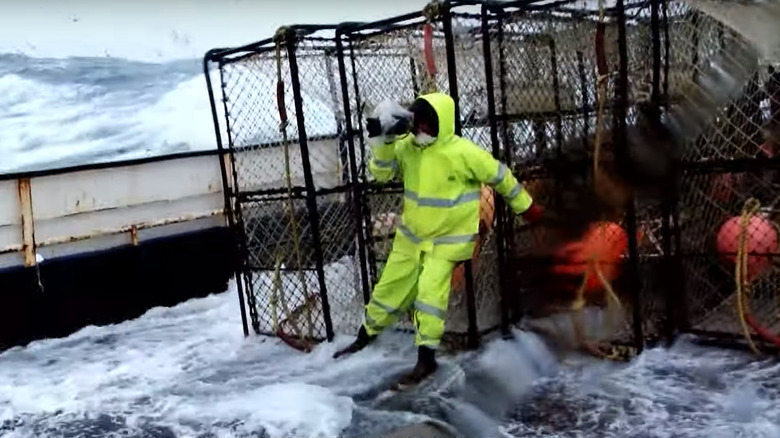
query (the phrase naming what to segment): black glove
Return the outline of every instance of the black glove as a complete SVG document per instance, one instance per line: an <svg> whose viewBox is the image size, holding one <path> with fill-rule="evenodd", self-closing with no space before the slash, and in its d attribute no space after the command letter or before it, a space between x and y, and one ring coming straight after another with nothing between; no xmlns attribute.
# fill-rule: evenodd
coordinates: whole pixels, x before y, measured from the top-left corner
<svg viewBox="0 0 780 438"><path fill-rule="evenodd" d="M382 135L382 130L381 123L378 118L367 118L366 123L366 127L367 133L369 138L373 138Z"/></svg>
<svg viewBox="0 0 780 438"><path fill-rule="evenodd" d="M367 119L366 128L369 139L381 136L392 137L405 134L409 132L412 124L413 114L407 109L403 107L396 102L390 99L381 102Z"/></svg>
<svg viewBox="0 0 780 438"><path fill-rule="evenodd" d="M383 127L380 122L379 118L373 117L367 118L366 122L366 126L368 137L372 138L384 135L390 136L407 134L411 127L411 119L399 116L394 116L395 123L388 127Z"/></svg>

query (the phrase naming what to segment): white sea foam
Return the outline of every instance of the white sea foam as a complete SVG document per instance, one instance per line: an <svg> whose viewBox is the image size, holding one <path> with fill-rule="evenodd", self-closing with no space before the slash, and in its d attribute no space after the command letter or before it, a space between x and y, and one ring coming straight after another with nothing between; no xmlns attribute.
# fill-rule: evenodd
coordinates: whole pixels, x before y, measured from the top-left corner
<svg viewBox="0 0 780 438"><path fill-rule="evenodd" d="M417 420L413 413L384 413L368 409L361 401L381 384L413 364L416 354L410 334L388 333L366 350L344 360L334 361L331 353L351 339L340 334L333 344L322 344L310 354L300 353L273 339L254 336L243 338L234 286L228 292L187 302L171 308L154 308L136 320L105 327L87 327L66 338L38 341L23 348L15 348L0 355L0 432L10 437L81 437L144 434L151 436L250 436L264 430L270 436L343 437L382 432ZM497 430L517 436L775 437L780 431L780 410L777 403L779 365L769 362L753 363L741 355L691 346L685 341L671 350L649 350L629 366L576 358L560 365L536 335L517 330L515 340L492 340L480 352L459 358L467 372L467 395L445 404L444 411L416 413L440 417L464 430L480 430L480 436L499 436Z"/></svg>

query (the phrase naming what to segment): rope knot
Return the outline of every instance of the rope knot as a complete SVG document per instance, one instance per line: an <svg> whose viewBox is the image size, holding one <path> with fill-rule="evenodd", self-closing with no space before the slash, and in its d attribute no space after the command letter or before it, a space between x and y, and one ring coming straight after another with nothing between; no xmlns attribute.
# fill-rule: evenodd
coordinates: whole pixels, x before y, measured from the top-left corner
<svg viewBox="0 0 780 438"><path fill-rule="evenodd" d="M273 41L278 45L283 44L290 40L294 32L289 26L280 26L276 31L273 37Z"/></svg>
<svg viewBox="0 0 780 438"><path fill-rule="evenodd" d="M423 9L423 15L426 19L428 23L434 21L441 16L443 9L443 3L439 0L433 0L426 5Z"/></svg>

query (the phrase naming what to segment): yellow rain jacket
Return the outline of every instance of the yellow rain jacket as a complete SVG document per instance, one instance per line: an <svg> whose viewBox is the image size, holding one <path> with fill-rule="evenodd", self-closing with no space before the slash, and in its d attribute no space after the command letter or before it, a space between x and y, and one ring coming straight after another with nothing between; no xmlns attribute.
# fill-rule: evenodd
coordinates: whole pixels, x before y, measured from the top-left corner
<svg viewBox="0 0 780 438"><path fill-rule="evenodd" d="M377 181L385 182L399 176L404 181L404 198L402 224L396 234L402 236L394 241L394 250L426 251L435 256L455 261L461 261L471 258L476 237L478 233L481 190L483 183L492 186L505 198L516 213L522 213L530 207L533 198L522 187L504 164L495 159L491 154L469 140L455 135L455 106L451 97L441 92L420 96L429 102L438 114L439 132L435 142L424 148L415 145L411 134L392 143L373 146L374 156L369 165L369 170Z"/></svg>
<svg viewBox="0 0 780 438"><path fill-rule="evenodd" d="M455 113L453 100L447 94L433 93L421 97L427 100L438 114L439 133L435 142L425 148L415 145L411 134L390 143L373 146L374 156L369 164L369 170L378 182L386 182L396 177L403 179L405 189L402 222L395 237L392 250L378 282L373 290L370 302L366 305L364 327L369 335L377 334L411 308L416 331L415 345L435 348L439 345L444 331L452 274L457 262L471 258L479 229L480 199L483 184L491 185L504 197L515 212L522 213L530 207L532 199L507 168L489 153L470 141L454 134Z"/></svg>

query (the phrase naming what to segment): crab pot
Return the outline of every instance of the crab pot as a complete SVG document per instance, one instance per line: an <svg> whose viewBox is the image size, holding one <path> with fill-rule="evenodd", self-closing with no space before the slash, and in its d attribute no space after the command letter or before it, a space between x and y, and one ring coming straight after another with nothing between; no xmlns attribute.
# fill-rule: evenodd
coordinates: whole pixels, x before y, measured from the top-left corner
<svg viewBox="0 0 780 438"><path fill-rule="evenodd" d="M693 10L681 3L670 2L668 12L672 21L669 32L671 64L679 67L669 73L681 95L690 101L709 101L718 103L707 109L712 114L684 144L680 155L684 171L678 193L679 258L683 272L679 288L683 312L679 328L712 338L732 339L740 343L746 342L737 303L739 284L748 289L745 296L745 314L753 317L759 326L773 332L777 330L776 255L777 160L772 156L772 127L777 116L772 107L775 91L771 67L761 64L761 58L739 34L706 14ZM741 231L745 234L746 265L744 282L736 277L734 261ZM747 227L741 228L739 218L750 204L758 207L746 220ZM707 81L734 84L730 88L723 85L715 89L698 88ZM751 335L759 344L768 342L751 329Z"/></svg>
<svg viewBox="0 0 780 438"><path fill-rule="evenodd" d="M354 169L351 165L342 103L337 52L334 39L320 36L328 30L311 26L281 28L275 37L245 47L211 51L206 59L206 71L213 86L215 123L229 157L222 168L230 190L226 190L226 205L230 207L244 262L237 268L251 323L256 333L283 335L298 342L331 339L335 332L355 331L360 321L360 305L364 300L360 275L362 254L358 237Z"/></svg>
<svg viewBox="0 0 780 438"><path fill-rule="evenodd" d="M569 311L588 266L575 266L575 261L560 255L563 249L585 239L592 225L602 221L612 222L626 237L625 246L610 270L607 289L613 289L622 303L623 311L619 323L607 340L612 342L641 345L646 337L641 321L660 317L656 314L639 312L648 296L639 294L640 289L651 287L645 279L660 265L652 260L641 260L638 239L642 211L630 185L617 170L616 159L626 146L627 133L632 127L636 102L631 80L633 76L652 77L660 72L646 54L654 36L660 32L660 14L651 19L650 6L625 4L600 14L598 10L583 7L581 3L549 5L509 5L490 11L496 20L491 63L495 72L496 94L492 108L497 140L501 143L504 156L534 198L557 216L531 227L518 217L512 217L504 224L508 256L505 271L512 280L507 309L513 321ZM604 305L604 288L585 280L589 286L586 302L591 305ZM628 15L645 19L628 20Z"/></svg>
<svg viewBox="0 0 780 438"><path fill-rule="evenodd" d="M454 271L444 342L454 349L475 347L486 334L508 333L511 325L553 313L569 313L578 297L588 306L605 308L617 298L619 314L616 326L602 336L604 342L642 347L686 332L738 341L744 330L734 312L735 257L722 254L735 246L717 238L727 220L741 215L747 199L754 198L761 208L755 214L774 227L777 222L778 76L733 28L679 1L618 1L602 11L583 2L433 2L421 10L373 22L291 27L271 38L242 47L210 51L205 60L217 137L230 158L223 163L226 201L243 258L237 270L251 322L257 332L314 340L329 339L336 333L354 334L363 319L363 308L384 267L402 211L404 193L401 179L378 185L366 170L372 155L364 132L366 115L385 98L408 106L421 92L447 92L456 100L456 131L503 161L549 214L540 224L528 225L487 185L480 203L481 231L475 253ZM774 284L776 243L746 246L769 249L769 254L747 254L752 266L762 266L749 283L752 316L769 331L778 305L769 285ZM618 243L602 271L607 281L586 279L586 293L580 297L577 290L593 267L573 266L587 261L588 233L599 223L608 222ZM402 316L394 329L414 330L407 317Z"/></svg>

